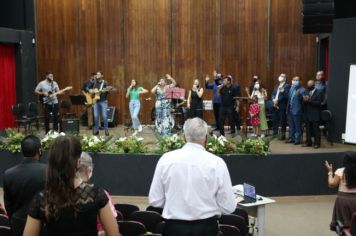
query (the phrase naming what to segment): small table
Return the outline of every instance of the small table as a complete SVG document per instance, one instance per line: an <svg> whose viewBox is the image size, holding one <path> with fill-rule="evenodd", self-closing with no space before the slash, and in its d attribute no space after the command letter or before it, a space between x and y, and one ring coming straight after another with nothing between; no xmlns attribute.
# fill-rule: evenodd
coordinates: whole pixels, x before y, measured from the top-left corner
<svg viewBox="0 0 356 236"><path fill-rule="evenodd" d="M254 203L237 203L240 207L244 209L251 215L257 218L258 234L258 236L264 236L265 220L265 206L266 204L275 203L275 200L259 195L257 195L257 201ZM233 186L233 189L238 192L241 192L243 195L243 185L239 184L241 185L237 185Z"/></svg>

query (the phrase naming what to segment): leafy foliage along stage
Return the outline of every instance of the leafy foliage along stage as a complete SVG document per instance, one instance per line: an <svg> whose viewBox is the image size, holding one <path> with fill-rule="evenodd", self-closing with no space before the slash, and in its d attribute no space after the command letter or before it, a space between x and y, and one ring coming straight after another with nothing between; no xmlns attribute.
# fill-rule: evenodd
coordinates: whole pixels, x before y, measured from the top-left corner
<svg viewBox="0 0 356 236"><path fill-rule="evenodd" d="M83 151L94 153L102 152L119 153L152 153L161 154L184 147L185 141L182 136L175 134L171 136L157 136L158 143L155 143L153 146L145 143L143 138L134 136L126 137L115 137L111 136L107 137L100 137L91 135L77 136L81 141ZM234 154L238 153L245 154L254 154L264 156L266 156L270 153L269 148L269 144L273 137L261 138L252 138L239 140L236 138L228 138L221 136L212 135L208 139L206 150L215 154ZM21 151L21 141L24 137L24 135L11 129L6 129L6 137L0 137L0 150L5 150L14 153ZM43 149L48 149L56 137L66 135L65 133L59 133L51 131L41 140Z"/></svg>

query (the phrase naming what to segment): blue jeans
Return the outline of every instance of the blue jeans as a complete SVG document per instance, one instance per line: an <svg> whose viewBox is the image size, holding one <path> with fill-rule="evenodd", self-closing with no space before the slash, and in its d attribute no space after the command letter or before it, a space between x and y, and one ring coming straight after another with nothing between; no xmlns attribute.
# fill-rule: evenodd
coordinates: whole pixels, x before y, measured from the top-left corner
<svg viewBox="0 0 356 236"><path fill-rule="evenodd" d="M294 142L299 143L301 142L302 131L301 122L302 115L301 114L297 115L294 115L290 113L289 116L289 139Z"/></svg>
<svg viewBox="0 0 356 236"><path fill-rule="evenodd" d="M104 124L105 131L109 130L108 129L108 125L107 114L108 101L106 100L104 101L99 101L95 103L93 107L94 110L94 114L95 130L93 131L97 132L99 129L99 112L100 112L102 119L102 120Z"/></svg>
<svg viewBox="0 0 356 236"><path fill-rule="evenodd" d="M140 110L140 101L138 100L130 100L129 105L129 106L130 113L132 120L133 127L136 131L140 125L140 122L138 118L138 114Z"/></svg>

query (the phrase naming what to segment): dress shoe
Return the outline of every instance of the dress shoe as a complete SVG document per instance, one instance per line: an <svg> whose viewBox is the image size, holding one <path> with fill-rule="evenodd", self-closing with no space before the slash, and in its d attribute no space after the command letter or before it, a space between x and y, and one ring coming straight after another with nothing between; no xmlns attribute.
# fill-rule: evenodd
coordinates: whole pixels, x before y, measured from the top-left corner
<svg viewBox="0 0 356 236"><path fill-rule="evenodd" d="M294 143L295 141L288 139L290 140L285 141L285 143Z"/></svg>
<svg viewBox="0 0 356 236"><path fill-rule="evenodd" d="M312 145L313 144L309 144L305 143L307 144L303 144L302 147L311 147Z"/></svg>
<svg viewBox="0 0 356 236"><path fill-rule="evenodd" d="M97 132L93 132L93 135L99 135L99 131L95 131Z"/></svg>
<svg viewBox="0 0 356 236"><path fill-rule="evenodd" d="M295 142L294 145L300 145L302 143L300 142Z"/></svg>
<svg viewBox="0 0 356 236"><path fill-rule="evenodd" d="M320 145L314 145L314 149L316 149L320 148Z"/></svg>
<svg viewBox="0 0 356 236"><path fill-rule="evenodd" d="M107 130L105 130L105 136L109 136L109 131Z"/></svg>

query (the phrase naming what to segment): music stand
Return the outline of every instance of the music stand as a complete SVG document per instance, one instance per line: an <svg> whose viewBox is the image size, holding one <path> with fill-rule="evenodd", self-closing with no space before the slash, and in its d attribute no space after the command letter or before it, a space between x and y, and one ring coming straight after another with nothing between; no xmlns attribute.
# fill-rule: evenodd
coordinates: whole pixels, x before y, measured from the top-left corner
<svg viewBox="0 0 356 236"><path fill-rule="evenodd" d="M166 89L165 93L165 97L168 99L178 99L183 100L185 97L185 89L181 88L170 88Z"/></svg>

